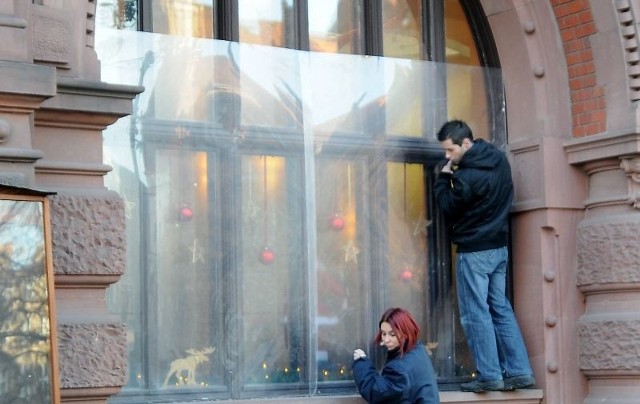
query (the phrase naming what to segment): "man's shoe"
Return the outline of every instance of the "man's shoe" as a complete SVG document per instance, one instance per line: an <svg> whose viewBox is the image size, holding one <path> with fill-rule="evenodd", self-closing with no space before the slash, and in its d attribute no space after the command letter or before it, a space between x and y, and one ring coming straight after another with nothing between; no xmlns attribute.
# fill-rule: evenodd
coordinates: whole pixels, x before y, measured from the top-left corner
<svg viewBox="0 0 640 404"><path fill-rule="evenodd" d="M510 390L521 389L525 389L531 387L535 384L535 378L531 375L522 375L518 376L508 377L504 379L504 384L505 388Z"/></svg>
<svg viewBox="0 0 640 404"><path fill-rule="evenodd" d="M469 392L480 393L486 391L505 391L505 382L501 379L490 381L484 381L476 380L466 383L462 383L460 386L461 391L465 392Z"/></svg>

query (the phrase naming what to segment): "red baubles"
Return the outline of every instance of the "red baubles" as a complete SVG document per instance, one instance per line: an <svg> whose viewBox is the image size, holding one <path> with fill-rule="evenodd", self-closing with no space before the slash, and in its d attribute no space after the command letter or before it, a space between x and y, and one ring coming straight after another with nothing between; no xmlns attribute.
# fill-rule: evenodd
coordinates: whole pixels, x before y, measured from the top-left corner
<svg viewBox="0 0 640 404"><path fill-rule="evenodd" d="M275 259L275 254L270 248L266 247L261 251L261 253L259 259L263 264L268 265L272 263Z"/></svg>
<svg viewBox="0 0 640 404"><path fill-rule="evenodd" d="M343 229L345 225L345 221L343 217L338 214L336 214L330 219L329 224L332 230L339 231Z"/></svg>
<svg viewBox="0 0 640 404"><path fill-rule="evenodd" d="M402 281L406 282L410 282L412 280L413 276L413 270L412 272L411 268L405 267L405 268L401 274L401 277Z"/></svg>
<svg viewBox="0 0 640 404"><path fill-rule="evenodd" d="M180 221L188 221L192 219L193 215L193 210L187 206L185 205L180 208L178 217Z"/></svg>

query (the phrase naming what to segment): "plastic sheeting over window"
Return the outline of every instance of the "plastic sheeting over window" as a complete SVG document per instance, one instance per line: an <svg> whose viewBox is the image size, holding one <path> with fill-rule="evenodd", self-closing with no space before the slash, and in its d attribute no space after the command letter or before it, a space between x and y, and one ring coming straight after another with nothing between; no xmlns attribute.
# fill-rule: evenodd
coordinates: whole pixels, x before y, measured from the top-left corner
<svg viewBox="0 0 640 404"><path fill-rule="evenodd" d="M109 290L109 307L129 324L130 378L121 400L136 394L148 400L256 397L294 395L312 396L355 392L349 368L354 346L368 346L375 331L379 314L389 306L405 306L421 320L423 342L428 343L440 382L445 385L474 371L457 323L452 285L449 244L430 192L434 166L444 157L434 133L450 116L468 120L478 137L505 140L504 111L499 71L410 60L307 52L230 42L117 31L102 31L96 38L104 82L146 86L135 101L132 115L118 121L104 132L105 159L114 169L105 182L126 200L128 259L126 275ZM370 347L370 355L379 356L378 348Z"/></svg>

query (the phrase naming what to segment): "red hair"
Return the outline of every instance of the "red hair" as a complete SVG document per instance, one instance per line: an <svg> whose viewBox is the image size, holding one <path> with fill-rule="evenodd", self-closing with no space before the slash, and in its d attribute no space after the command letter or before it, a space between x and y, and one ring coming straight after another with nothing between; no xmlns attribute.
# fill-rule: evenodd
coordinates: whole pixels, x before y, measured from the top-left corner
<svg viewBox="0 0 640 404"><path fill-rule="evenodd" d="M379 322L379 329L374 340L376 344L380 344L382 340L380 327L383 322L387 322L390 326L398 339L400 347L399 346L401 356L415 347L418 342L420 332L420 328L410 312L402 308L388 308L383 314Z"/></svg>

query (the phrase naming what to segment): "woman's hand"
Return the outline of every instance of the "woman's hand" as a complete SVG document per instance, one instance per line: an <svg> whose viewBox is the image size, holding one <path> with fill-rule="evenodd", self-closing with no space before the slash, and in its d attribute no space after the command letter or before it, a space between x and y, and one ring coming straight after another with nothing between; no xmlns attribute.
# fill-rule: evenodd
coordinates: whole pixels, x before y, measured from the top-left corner
<svg viewBox="0 0 640 404"><path fill-rule="evenodd" d="M367 357L366 356L365 352L361 349L355 349L353 355L353 359L356 360L363 358Z"/></svg>

